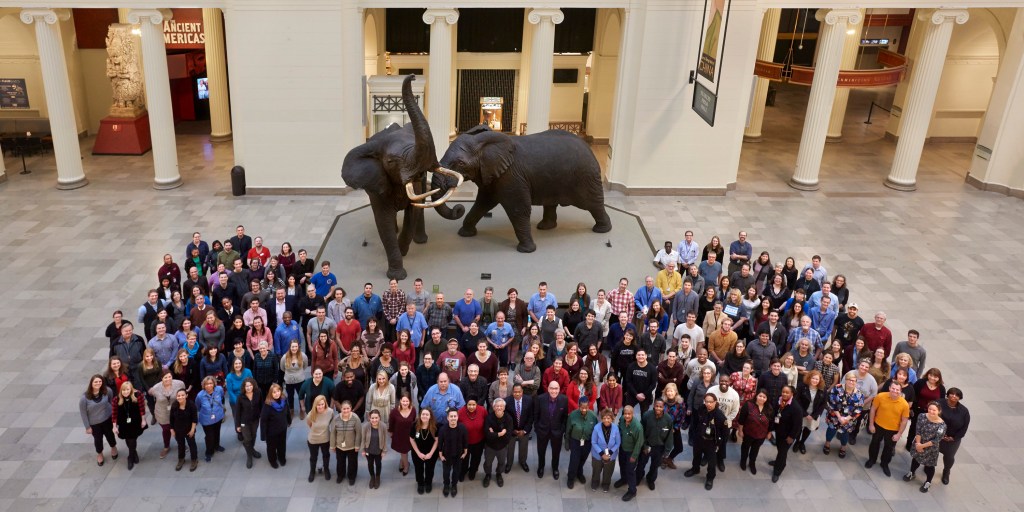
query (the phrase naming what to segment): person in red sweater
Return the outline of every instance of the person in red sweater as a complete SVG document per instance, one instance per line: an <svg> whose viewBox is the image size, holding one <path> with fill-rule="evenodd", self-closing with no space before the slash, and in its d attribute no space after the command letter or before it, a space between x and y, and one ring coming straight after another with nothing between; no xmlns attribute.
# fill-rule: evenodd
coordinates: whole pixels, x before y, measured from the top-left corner
<svg viewBox="0 0 1024 512"><path fill-rule="evenodd" d="M342 353L346 356L350 355L351 348L354 341L358 339L362 331L362 327L357 319L354 319L354 310L350 307L345 309L343 320L338 322L336 332Z"/></svg>
<svg viewBox="0 0 1024 512"><path fill-rule="evenodd" d="M563 388L568 400L568 412L570 413L579 408L579 401L582 397L586 397L590 401L596 401L597 393L597 389L587 367L581 367L575 377L567 388Z"/></svg>
<svg viewBox="0 0 1024 512"><path fill-rule="evenodd" d="M485 422L488 411L478 406L476 399L470 398L458 412L459 417L458 422L465 427L467 432L468 454L463 458L459 481L463 482L467 477L471 480L475 480L480 464L484 446L485 434Z"/></svg>
<svg viewBox="0 0 1024 512"><path fill-rule="evenodd" d="M879 348L883 348L885 352L885 357L889 359L892 348L892 332L884 325L887 317L884 312L880 311L875 314L873 324L865 324L860 330L858 334L859 338L864 339L866 347L872 352Z"/></svg>
<svg viewBox="0 0 1024 512"><path fill-rule="evenodd" d="M607 375L605 383L600 386L598 403L601 410L611 409L617 417L623 406L623 388L619 383L616 375L612 372Z"/></svg>
<svg viewBox="0 0 1024 512"><path fill-rule="evenodd" d="M562 358L556 358L553 363L552 366L545 370L542 376L542 389L546 389L551 381L555 381L559 383L560 389L562 394L565 394L571 380L568 372L563 367L563 362Z"/></svg>

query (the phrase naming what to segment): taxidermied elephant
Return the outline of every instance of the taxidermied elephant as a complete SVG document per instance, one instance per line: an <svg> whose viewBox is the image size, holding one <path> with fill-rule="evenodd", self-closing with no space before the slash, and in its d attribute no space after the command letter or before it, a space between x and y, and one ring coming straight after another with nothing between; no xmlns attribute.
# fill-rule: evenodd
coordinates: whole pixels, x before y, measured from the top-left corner
<svg viewBox="0 0 1024 512"><path fill-rule="evenodd" d="M426 243L423 208L436 208L442 217L452 220L460 218L466 210L461 204L451 208L444 204L462 181L462 176L439 166L429 127L410 88L415 75L409 75L403 82L402 91L403 101L411 122L402 127L395 124L374 135L365 143L352 149L345 157L341 172L342 177L348 186L366 191L373 211L376 227L388 260L387 277L402 280L408 275L403 265L403 257L408 251L411 242ZM434 172L431 181L434 190L423 191L427 172ZM400 210L405 212L400 233L397 224L397 214ZM445 180L445 174L453 180ZM443 184L445 191L439 191Z"/></svg>
<svg viewBox="0 0 1024 512"><path fill-rule="evenodd" d="M517 251L529 253L536 249L530 229L531 205L544 206L544 215L537 229L554 229L557 224L556 207L573 206L590 212L596 222L592 231L602 233L611 231L611 222L605 210L600 167L590 148L578 137L563 130L551 130L526 136L512 137L480 125L458 136L441 159L441 165L476 183L479 189L476 200L465 219L459 235L469 237L477 234L476 225L483 215L499 204L504 208L513 226L518 242ZM447 193L451 185L458 185L447 178L439 193Z"/></svg>

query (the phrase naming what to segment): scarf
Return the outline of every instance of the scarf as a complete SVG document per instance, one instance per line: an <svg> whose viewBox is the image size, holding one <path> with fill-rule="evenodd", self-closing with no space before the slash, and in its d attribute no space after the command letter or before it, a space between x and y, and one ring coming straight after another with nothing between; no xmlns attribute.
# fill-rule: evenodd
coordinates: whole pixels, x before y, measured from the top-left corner
<svg viewBox="0 0 1024 512"><path fill-rule="evenodd" d="M200 345L198 342L194 344L194 348L189 348L187 344L187 343L181 348L183 348L187 351L190 357L194 357L198 352L200 347Z"/></svg>
<svg viewBox="0 0 1024 512"><path fill-rule="evenodd" d="M280 412L284 410L287 405L287 400L282 397L281 400L273 401L269 404L275 411Z"/></svg>
<svg viewBox="0 0 1024 512"><path fill-rule="evenodd" d="M218 329L218 328L215 323L212 325L208 323L204 323L207 332L213 334L211 333L215 333Z"/></svg>

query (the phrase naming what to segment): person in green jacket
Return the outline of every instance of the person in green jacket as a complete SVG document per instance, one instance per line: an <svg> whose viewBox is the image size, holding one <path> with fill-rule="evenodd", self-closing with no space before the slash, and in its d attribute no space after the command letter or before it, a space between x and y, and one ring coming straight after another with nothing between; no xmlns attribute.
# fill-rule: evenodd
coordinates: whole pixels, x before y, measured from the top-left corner
<svg viewBox="0 0 1024 512"><path fill-rule="evenodd" d="M572 490L576 480L581 484L587 483L583 473L584 462L591 450L591 439L593 431L599 420L595 413L589 409L589 399L585 396L580 396L578 404L578 408L568 415L565 437L565 446L569 447L570 457L567 475L567 487Z"/></svg>
<svg viewBox="0 0 1024 512"><path fill-rule="evenodd" d="M620 478L614 484L614 488L620 488L628 484L628 490L622 498L623 501L631 501L636 495L636 465L644 443L644 433L639 418L634 417L634 411L632 406L627 405L623 408L621 417L618 425L621 437L621 444L618 457L619 461Z"/></svg>
<svg viewBox="0 0 1024 512"><path fill-rule="evenodd" d="M636 481L638 482L644 478L646 464L652 460L650 470L646 472L646 481L649 489L654 490L660 464L664 454L672 451L674 446L673 435L673 418L665 413L665 405L663 399L657 398L652 408L642 415L642 423L644 434L644 445L637 463L636 472Z"/></svg>

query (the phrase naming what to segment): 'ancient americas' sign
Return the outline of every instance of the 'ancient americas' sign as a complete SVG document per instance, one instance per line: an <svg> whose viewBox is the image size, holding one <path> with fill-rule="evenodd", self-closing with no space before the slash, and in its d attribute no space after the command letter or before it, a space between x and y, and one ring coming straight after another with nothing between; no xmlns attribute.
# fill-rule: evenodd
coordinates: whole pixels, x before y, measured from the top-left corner
<svg viewBox="0 0 1024 512"><path fill-rule="evenodd" d="M193 9L175 8L173 12L173 19L165 20L163 27L165 47L169 49L205 49L205 37L203 23L202 9Z"/></svg>

